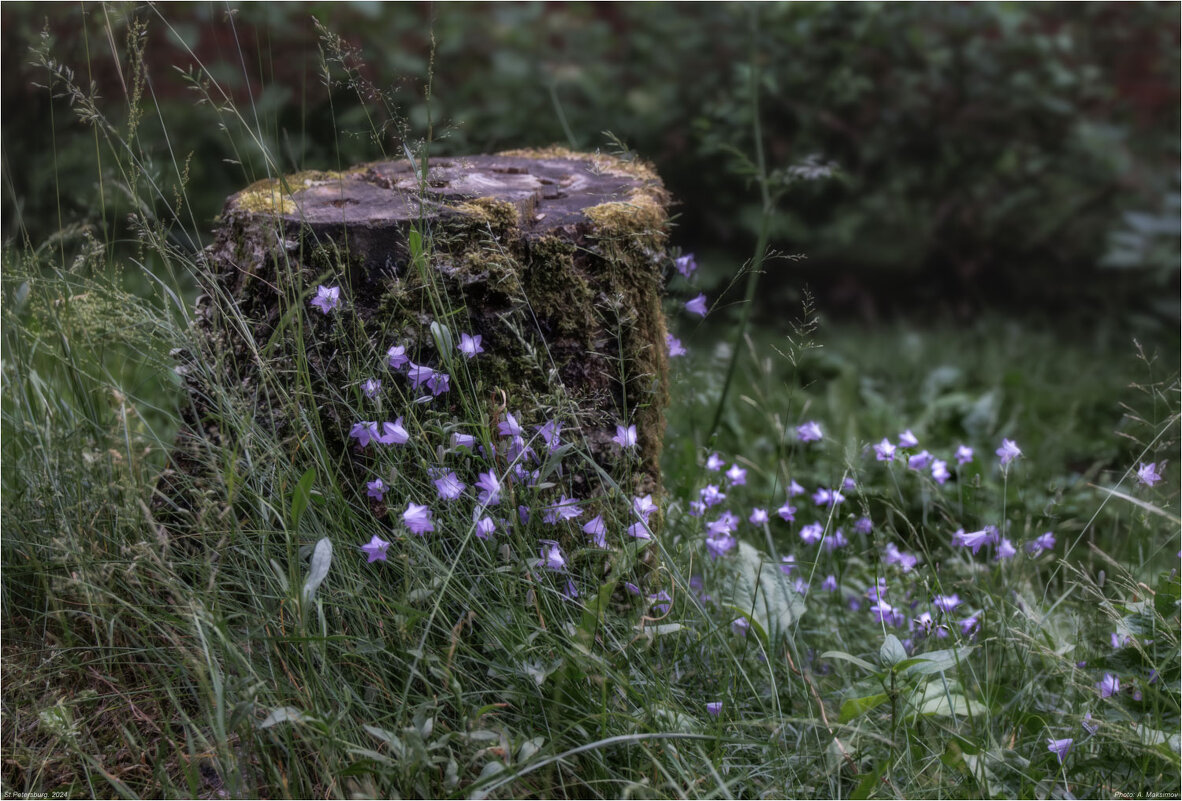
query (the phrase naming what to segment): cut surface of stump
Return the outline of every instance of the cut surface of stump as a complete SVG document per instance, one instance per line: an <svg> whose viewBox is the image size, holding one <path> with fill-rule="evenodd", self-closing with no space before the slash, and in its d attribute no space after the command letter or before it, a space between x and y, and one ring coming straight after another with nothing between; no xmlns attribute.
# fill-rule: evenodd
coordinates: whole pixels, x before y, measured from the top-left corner
<svg viewBox="0 0 1182 801"><path fill-rule="evenodd" d="M484 421L486 442L497 442L496 426L512 413L529 436L549 420L563 420L563 441L576 443L626 494L660 493L659 460L667 395L666 330L660 304L666 253L668 196L656 175L644 163L553 149L432 160L425 166L407 161L376 162L340 172L305 172L257 183L228 199L214 243L205 251L208 291L197 303L197 353L184 354L182 367L194 405L188 428L209 440L244 435L224 430L228 416L214 406L247 407L247 417L294 442L302 436L298 416L313 417L326 442L360 459L363 454L349 434L356 422L430 411L435 425L476 436L474 416ZM412 363L450 374L451 390L434 395L387 367L387 351L400 346ZM569 478L584 499L605 492L598 470L583 470ZM367 375L384 381L383 410L364 416L369 399L362 384ZM339 305L327 314L309 304L320 286L340 288ZM456 349L462 334L480 336L483 352L468 360ZM612 437L635 424L637 450L625 452ZM197 369L198 359L217 369Z"/></svg>

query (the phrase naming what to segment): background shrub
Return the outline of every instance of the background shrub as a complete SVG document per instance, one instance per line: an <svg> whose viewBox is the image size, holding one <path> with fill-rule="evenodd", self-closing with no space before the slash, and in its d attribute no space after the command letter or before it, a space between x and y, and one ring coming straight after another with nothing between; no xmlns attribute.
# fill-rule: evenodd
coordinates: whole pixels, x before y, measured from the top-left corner
<svg viewBox="0 0 1182 801"><path fill-rule="evenodd" d="M222 6L196 5L139 14L150 34L144 56L154 81L141 90L161 111L142 116L137 136L163 167L173 157L187 163L192 213L205 230L228 193L265 174L258 148L243 148L217 126L183 74L186 64L204 64L223 82L236 106L257 117L262 144L285 159L284 169L327 168L401 154L400 140L432 136L437 154L472 153L557 142L581 148L609 147L608 131L651 160L679 200L684 245L711 253L704 266L719 281L751 251L760 212L757 194L734 162L732 148L752 152L747 72L753 56L761 66L761 117L770 167L782 170L803 163L835 164L841 179L814 183L781 205L772 221L772 248L810 256L765 282L763 313L773 313L805 281L819 291L825 308L872 315L889 308L949 310L963 315L990 304L1036 311L1122 314L1130 309L1173 315L1177 297L1179 78L1178 6L1174 4L951 4L934 6L821 3L760 6L754 33L748 8L723 4L511 4L479 5L247 5L228 16ZM108 227L122 224L121 197L101 197L92 172L78 167L94 156L94 134L76 121L65 96L52 99L28 54L47 24L55 55L107 98L123 100L137 91L120 77L134 72L112 56L105 25L125 36L142 36L119 14L7 4L4 17L4 109L5 170L4 237L11 238L22 224L35 243L61 224L102 214ZM188 134L170 157L161 116ZM317 23L342 36L338 50ZM424 89L433 63L430 113ZM322 50L332 64L331 77L320 67Z"/></svg>

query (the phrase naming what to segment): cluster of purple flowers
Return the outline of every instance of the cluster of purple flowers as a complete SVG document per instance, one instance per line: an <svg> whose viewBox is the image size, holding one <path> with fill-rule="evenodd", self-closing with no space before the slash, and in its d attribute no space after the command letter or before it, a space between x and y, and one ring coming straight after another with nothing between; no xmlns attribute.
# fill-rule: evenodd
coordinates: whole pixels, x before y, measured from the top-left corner
<svg viewBox="0 0 1182 801"><path fill-rule="evenodd" d="M910 632L905 645L911 650L917 638L945 638L958 629L963 637L974 637L980 627L980 613L961 613L966 602L955 593L934 595L927 601L912 597L912 590L901 589L888 600L888 581L884 575L860 594L846 597L851 609L867 608L878 622ZM713 561L724 557L735 548L740 517L723 506L735 489L747 484L747 470L734 463L727 470L727 461L718 453L710 453L704 464L708 473L721 473L720 479L710 480L690 504L689 515L704 518L706 551ZM798 525L797 534L804 546L819 546L830 553L850 544L845 528L830 521L853 519L837 514L850 493L858 493L858 483L846 477L839 486L818 486L808 497L812 507L822 513L819 519L799 521L799 498L808 491L797 481L790 481L784 503L774 514L786 523ZM893 440L885 438L872 447L876 462L902 462L909 471L928 471L935 482L942 485L952 477L950 462L961 468L975 461L975 449L962 443L945 460L921 446L919 437L911 430L904 430ZM986 547L994 548L998 560L1010 559L1018 553L1012 542L992 525L975 532L957 531L952 537L952 545L970 549L974 554ZM881 565L898 569L897 577L914 571L921 559L892 542L886 544L881 554ZM802 443L819 443L826 438L820 422L811 419L796 426L796 439ZM805 595L810 587L799 574L796 554L782 556L781 571L793 577L796 590ZM1006 438L996 452L1003 471L1022 455L1017 443ZM1055 533L1047 531L1024 546L1031 557L1055 548ZM746 519L755 527L767 526L772 517L766 507L754 506ZM874 523L863 515L852 522L852 530L863 537L872 534ZM828 574L820 586L831 594L839 589L835 574ZM746 634L747 623L741 618L731 624L737 634ZM816 554L804 563L818 564Z"/></svg>
<svg viewBox="0 0 1182 801"><path fill-rule="evenodd" d="M948 467L948 461L937 457L926 449L916 450L919 446L919 438L909 429L899 434L895 442L885 437L872 447L877 461L891 463L898 461L905 462L907 469L918 472L930 471L931 478L941 485L945 484L952 475ZM962 443L953 455L959 467L974 461L974 449Z"/></svg>
<svg viewBox="0 0 1182 801"><path fill-rule="evenodd" d="M728 498L728 491L747 485L747 469L734 462L724 471L726 462L719 453L710 453L705 464L708 471L722 473L724 477L715 483L709 483L700 490L698 499L690 503L689 515L702 518L710 509L721 504ZM738 544L734 536L739 526L739 518L733 511L723 510L719 517L706 521L706 545L709 555L715 559L725 556ZM823 542L827 552L849 545L848 538L840 527L825 537L825 525L817 520L801 527L799 535L806 546ZM815 506L830 509L846 502L844 491L856 490L856 484L847 478L840 488L818 487L811 497ZM787 498L774 514L786 523L796 523L798 508L791 499L806 493L806 489L793 479L786 489ZM752 526L761 527L769 524L770 514L765 507L752 507L746 519ZM853 526L861 534L869 534L873 525L868 518L861 518Z"/></svg>
<svg viewBox="0 0 1182 801"><path fill-rule="evenodd" d="M491 462L502 456L507 462L499 475L495 466L480 472L471 486L454 470L444 466L427 468L437 500L447 508L467 499L471 505L475 537L488 540L498 529L508 529L510 521L492 516L490 510L501 505L506 486L536 487L542 460L537 451L552 455L562 447L563 423L553 419L534 427L531 435L515 414L509 412L495 425L498 443L478 446L476 436L459 432L451 433L452 448L476 451ZM401 417L391 424L363 421L353 424L350 435L362 449L373 443L403 445L411 439ZM536 509L545 525L557 526L584 517L583 502L560 492L558 497L542 504ZM651 540L650 518L658 508L651 494L632 498L630 510L631 522L625 534L639 540ZM422 537L436 529L436 521L430 505L409 501L400 518L407 531ZM538 567L565 574L568 560L556 539L540 539ZM608 524L600 513L581 526L593 547L608 549ZM368 544L360 546L368 562L385 561L391 543L375 535ZM636 425L618 425L613 439L624 452L637 449L638 437ZM412 364L401 346L393 346L386 356L392 368L410 367L412 382L422 377L413 374L413 370L430 370ZM367 495L380 503L390 489L380 477L366 483ZM459 348L466 359L481 352L479 337L462 336ZM573 579L567 578L564 593L569 599L579 596ZM531 509L523 504L516 509L523 525L531 519ZM380 382L373 382L364 387L367 393L380 390Z"/></svg>
<svg viewBox="0 0 1182 801"><path fill-rule="evenodd" d="M690 253L677 257L673 261L675 270L687 281L693 282L698 266L694 254ZM700 293L684 304L685 310L691 314L704 318L709 311L705 294ZM670 333L666 333L665 337L668 357L673 358L687 355L688 351L683 345L680 339Z"/></svg>
<svg viewBox="0 0 1182 801"><path fill-rule="evenodd" d="M954 624L964 638L973 637L980 628L979 612L958 618L959 609L965 602L955 593L934 595L927 602L914 598L910 589L901 590L901 595L890 590L891 583L886 576L880 576L863 594L869 603L868 610L878 623L907 630L908 636L902 642L908 652L913 652L918 641L930 637L941 639L949 637ZM888 550L892 550L903 559L889 560L884 557L884 564L899 564L903 574L914 568L914 558L897 551L897 546L889 545ZM856 611L862 608L863 600L856 596L848 599L849 609ZM887 599L888 594L896 600L892 602Z"/></svg>

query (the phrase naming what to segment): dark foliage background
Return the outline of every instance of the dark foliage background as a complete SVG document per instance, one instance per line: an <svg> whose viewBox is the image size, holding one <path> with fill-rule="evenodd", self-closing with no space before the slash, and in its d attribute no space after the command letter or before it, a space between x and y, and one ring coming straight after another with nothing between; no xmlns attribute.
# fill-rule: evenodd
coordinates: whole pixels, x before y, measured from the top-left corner
<svg viewBox="0 0 1182 801"><path fill-rule="evenodd" d="M805 284L820 294L824 308L875 318L890 310L968 316L989 305L1029 313L1177 319L1179 223L1179 5L1175 3L1005 4L525 4L290 4L120 6L5 4L3 8L3 236L38 243L62 225L87 221L118 237L127 212L109 174L100 200L96 133L77 120L64 97L53 98L29 53L47 30L52 55L102 94L104 111L117 120L129 107L128 18L147 22L145 112L136 135L167 186L172 165L189 158L188 203L197 227L207 233L226 195L265 174L262 159L220 128L217 110L201 104L182 73L200 62L217 78L286 169L329 168L401 154L401 138L419 141L427 134L426 82L435 41L430 112L434 154L473 153L554 142L584 149L611 148L608 130L657 167L680 202L678 244L699 253L709 279L722 284L751 253L759 211L759 195L729 148L752 153L748 75L754 58L761 71L761 119L770 167L784 169L810 158L839 167L838 178L799 184L781 202L772 226L774 249L809 256L804 262L772 261L761 294L761 314L774 318ZM341 37L350 50L335 53L317 25Z"/></svg>

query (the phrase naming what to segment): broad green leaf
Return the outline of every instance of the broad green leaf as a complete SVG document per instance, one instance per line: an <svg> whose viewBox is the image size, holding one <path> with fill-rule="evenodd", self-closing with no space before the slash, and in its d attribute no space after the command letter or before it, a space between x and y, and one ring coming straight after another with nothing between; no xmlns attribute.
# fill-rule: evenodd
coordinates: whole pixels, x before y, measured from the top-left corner
<svg viewBox="0 0 1182 801"><path fill-rule="evenodd" d="M540 750L545 742L545 737L537 736L522 743L519 748L516 757L518 763L525 763L535 754Z"/></svg>
<svg viewBox="0 0 1182 801"><path fill-rule="evenodd" d="M332 543L326 536L317 542L312 556L308 575L302 590L302 597L305 603L311 601L316 591L327 575L332 559Z"/></svg>
<svg viewBox="0 0 1182 801"><path fill-rule="evenodd" d="M290 511L291 527L294 532L298 526L301 518L309 502L312 486L315 481L317 473L314 467L307 469L298 481L293 492Z"/></svg>
<svg viewBox="0 0 1182 801"><path fill-rule="evenodd" d="M437 321L433 321L430 326L430 331L438 352L445 362L450 365L454 358L455 347L451 331L445 326L441 324Z"/></svg>
<svg viewBox="0 0 1182 801"><path fill-rule="evenodd" d="M1161 746L1167 746L1169 754L1177 761L1180 742L1179 734L1175 732L1168 732L1147 727L1143 725L1137 725L1134 730L1143 744L1150 747Z"/></svg>
<svg viewBox="0 0 1182 801"><path fill-rule="evenodd" d="M907 659L906 650L899 639L893 634L887 634L880 649L880 661L883 666L890 667L894 667L903 661Z"/></svg>
<svg viewBox="0 0 1182 801"><path fill-rule="evenodd" d="M498 732L484 729L479 729L467 733L466 736L470 742L476 743L499 742L502 736Z"/></svg>
<svg viewBox="0 0 1182 801"><path fill-rule="evenodd" d="M281 707L273 709L265 719L257 724L257 728L262 729L269 728L279 723L286 722L301 724L312 719L299 710L293 707Z"/></svg>
<svg viewBox="0 0 1182 801"><path fill-rule="evenodd" d="M390 750L394 756L400 759L404 758L405 754L405 747L401 739L394 733L382 728L370 725L363 724L363 729L370 734L388 745Z"/></svg>
<svg viewBox="0 0 1182 801"><path fill-rule="evenodd" d="M735 572L726 602L740 610L754 623L758 623L772 640L789 639L792 624L804 614L806 607L804 600L790 585L787 578L770 558L747 543L740 542L736 555L726 560Z"/></svg>
<svg viewBox="0 0 1182 801"><path fill-rule="evenodd" d="M910 676L917 676L933 674L955 668L958 663L963 661L976 646L965 646L960 648L937 650L903 660L894 666L896 670Z"/></svg>
<svg viewBox="0 0 1182 801"><path fill-rule="evenodd" d="M885 703L889 700L889 695L881 693L859 698L847 699L841 704L839 722L846 723Z"/></svg>
<svg viewBox="0 0 1182 801"><path fill-rule="evenodd" d="M494 760L485 764L475 782L478 788L483 784L485 780L490 779L505 770L505 766L501 762ZM487 797L488 793L482 789L476 789L470 794L469 798L481 801Z"/></svg>
<svg viewBox="0 0 1182 801"><path fill-rule="evenodd" d="M937 680L928 683L918 690L908 700L912 715L935 716L967 716L970 712L974 715L983 715L987 708L979 702L965 697L958 688Z"/></svg>
<svg viewBox="0 0 1182 801"><path fill-rule="evenodd" d="M286 571L282 569L278 562L273 558L268 560L273 572L285 593L289 591L289 583Z"/></svg>
<svg viewBox="0 0 1182 801"><path fill-rule="evenodd" d="M865 774L849 795L851 801L870 798L878 786L881 778L889 763L884 760L880 760L876 765L874 769L869 773Z"/></svg>
<svg viewBox="0 0 1182 801"><path fill-rule="evenodd" d="M601 586L598 593L586 602L584 613L576 631L576 641L585 649L590 651L594 642L596 633L600 627L604 611L608 608L617 580L611 579Z"/></svg>
<svg viewBox="0 0 1182 801"><path fill-rule="evenodd" d="M644 627L643 630L651 633L657 636L677 633L683 629L683 625L679 623L670 623L666 624L650 625Z"/></svg>
<svg viewBox="0 0 1182 801"><path fill-rule="evenodd" d="M828 651L820 654L820 660L833 659L848 662L862 668L871 673L877 673L877 668L867 661L842 651Z"/></svg>

